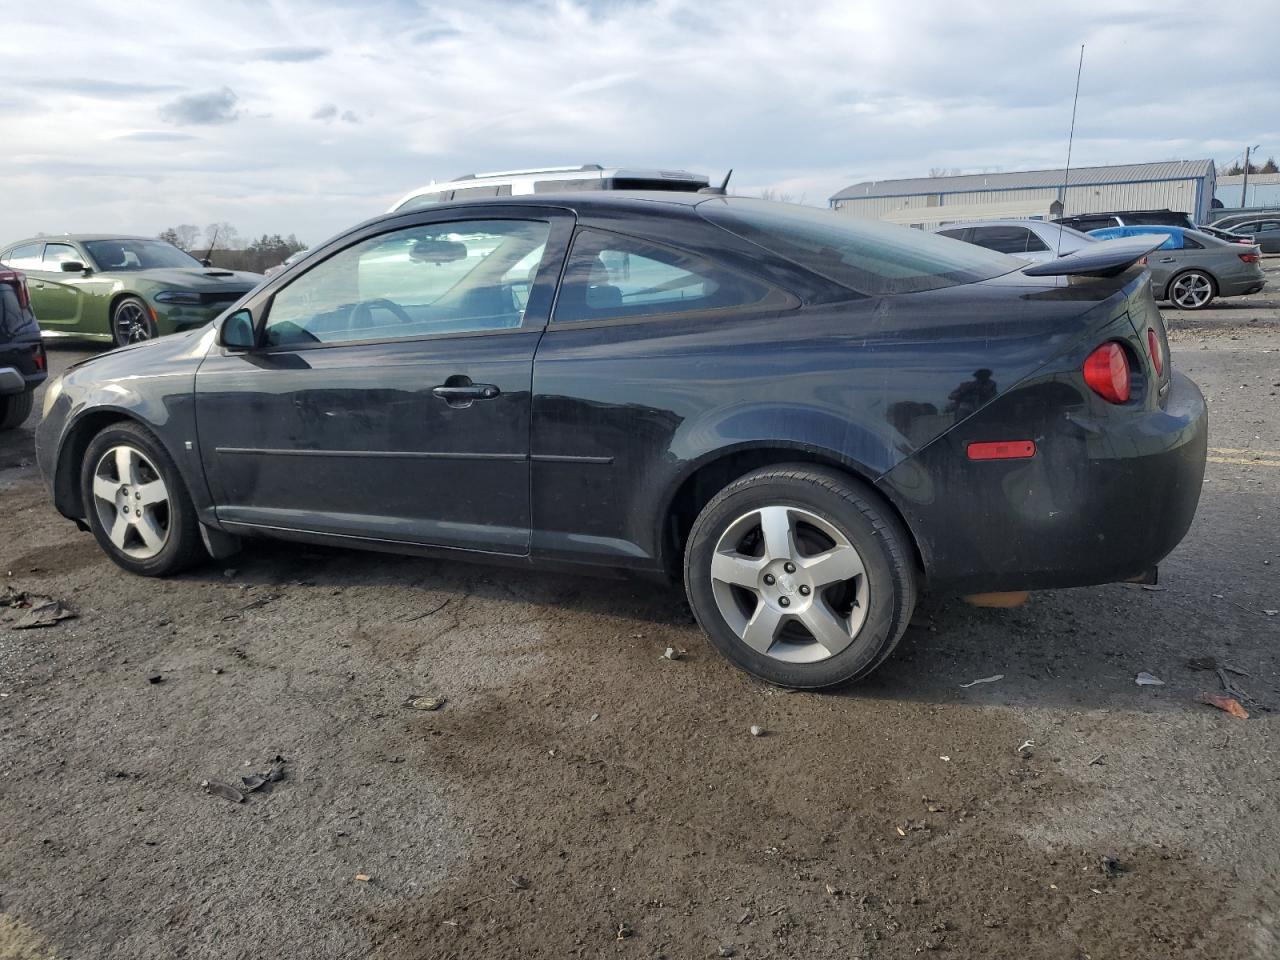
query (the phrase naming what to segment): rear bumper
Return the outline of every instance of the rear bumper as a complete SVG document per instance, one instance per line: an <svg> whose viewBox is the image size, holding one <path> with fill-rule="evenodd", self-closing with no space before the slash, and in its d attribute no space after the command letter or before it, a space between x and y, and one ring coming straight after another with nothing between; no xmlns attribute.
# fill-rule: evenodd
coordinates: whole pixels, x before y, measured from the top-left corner
<svg viewBox="0 0 1280 960"><path fill-rule="evenodd" d="M1028 391L1017 390L886 474L879 483L901 509L919 544L931 586L967 593L1085 586L1134 578L1155 566L1184 538L1195 514L1204 473L1207 437L1207 407L1196 384L1174 371L1163 407L1091 419L1087 403L1063 415L1061 384L1041 384ZM967 459L966 446L1016 422L1033 423L1034 391L1056 393L1056 416L1049 415L1026 436L1036 442L1037 452L1031 459L976 462Z"/></svg>
<svg viewBox="0 0 1280 960"><path fill-rule="evenodd" d="M1227 297L1247 295L1259 292L1265 287L1266 281L1259 270L1259 275L1232 279L1227 281L1222 281L1218 292L1220 296Z"/></svg>
<svg viewBox="0 0 1280 960"><path fill-rule="evenodd" d="M47 363L45 359L43 343L37 340L4 344L0 346L0 396L17 394L34 389L47 378Z"/></svg>

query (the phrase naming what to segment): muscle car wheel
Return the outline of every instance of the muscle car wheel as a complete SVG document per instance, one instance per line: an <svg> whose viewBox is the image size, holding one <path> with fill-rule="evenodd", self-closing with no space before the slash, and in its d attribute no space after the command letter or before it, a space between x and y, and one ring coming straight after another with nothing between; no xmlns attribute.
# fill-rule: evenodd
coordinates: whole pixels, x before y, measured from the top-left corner
<svg viewBox="0 0 1280 960"><path fill-rule="evenodd" d="M1205 272L1198 270L1187 270L1174 277L1170 282L1168 290L1168 297L1177 307L1190 310L1201 309L1209 305L1215 294L1216 290L1213 278Z"/></svg>
<svg viewBox="0 0 1280 960"><path fill-rule="evenodd" d="M144 301L137 297L129 296L121 299L116 305L112 313L112 335L115 346L122 346L154 338L157 333L150 314L150 310Z"/></svg>
<svg viewBox="0 0 1280 960"><path fill-rule="evenodd" d="M25 422L33 407L33 401L34 391L28 390L22 393L0 397L0 429L9 429L19 427Z"/></svg>
<svg viewBox="0 0 1280 960"><path fill-rule="evenodd" d="M849 477L823 468L798 464L765 468L742 477L721 491L702 511L693 525L685 557L685 584L694 613L715 646L735 664L769 682L796 688L824 687L864 676L885 660L905 629L915 602L915 576L907 535L890 511Z"/></svg>
<svg viewBox="0 0 1280 960"><path fill-rule="evenodd" d="M163 576L184 569L204 556L196 515L177 468L163 447L148 431L134 423L109 426L90 441L81 469L81 492L86 518L97 541L112 560L125 569L142 575Z"/></svg>

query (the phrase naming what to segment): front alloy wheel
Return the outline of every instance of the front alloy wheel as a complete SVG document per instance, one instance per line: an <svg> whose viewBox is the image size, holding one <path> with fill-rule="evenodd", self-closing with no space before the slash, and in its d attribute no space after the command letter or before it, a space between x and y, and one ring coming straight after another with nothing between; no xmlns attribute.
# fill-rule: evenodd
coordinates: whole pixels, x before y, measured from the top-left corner
<svg viewBox="0 0 1280 960"><path fill-rule="evenodd" d="M156 336L155 324L152 320L150 310L144 301L137 297L131 296L122 299L116 306L112 314L112 338L117 347L152 339Z"/></svg>
<svg viewBox="0 0 1280 960"><path fill-rule="evenodd" d="M171 510L169 492L159 473L143 452L132 446L121 444L107 449L100 457L94 469L93 485L94 509L112 544L122 553L136 560L148 560L158 555L169 538Z"/></svg>
<svg viewBox="0 0 1280 960"><path fill-rule="evenodd" d="M1169 295L1170 300L1180 308L1191 310L1201 309L1208 305L1215 295L1213 279L1205 273L1197 270L1191 270L1180 274L1171 282Z"/></svg>

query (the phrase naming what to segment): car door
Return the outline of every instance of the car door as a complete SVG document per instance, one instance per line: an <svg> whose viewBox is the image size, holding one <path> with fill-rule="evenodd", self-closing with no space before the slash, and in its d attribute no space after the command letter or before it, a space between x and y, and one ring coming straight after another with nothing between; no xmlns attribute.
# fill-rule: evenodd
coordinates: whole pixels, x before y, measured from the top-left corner
<svg viewBox="0 0 1280 960"><path fill-rule="evenodd" d="M1159 296L1164 296L1167 292L1167 287L1172 277L1187 265L1185 261L1189 255L1193 256L1195 252L1184 252L1181 239L1177 234L1171 232L1166 234L1161 231L1150 229L1144 231L1141 227L1126 228L1126 236L1164 235L1165 239L1160 246L1149 254L1147 259L1152 278L1153 287Z"/></svg>
<svg viewBox="0 0 1280 960"><path fill-rule="evenodd" d="M73 328L80 322L84 297L83 285L85 281L83 271L66 272L61 269L61 263L71 261L85 264L85 255L72 244L65 242L45 242L39 266L29 271L29 286L33 287L32 297L37 309L37 317L42 326L55 330Z"/></svg>
<svg viewBox="0 0 1280 960"><path fill-rule="evenodd" d="M196 404L200 452L218 518L233 529L263 528L377 542L416 544L518 555L528 554L530 534L529 471L530 394L533 356L548 317L573 221L563 210L493 207L480 212L437 211L406 224L377 224L340 242L341 248L307 258L305 269L263 293L267 301L255 307L260 346L244 352L214 345L196 375Z"/></svg>
<svg viewBox="0 0 1280 960"><path fill-rule="evenodd" d="M1264 220L1255 225L1250 232L1254 241L1264 253L1280 253L1280 220Z"/></svg>

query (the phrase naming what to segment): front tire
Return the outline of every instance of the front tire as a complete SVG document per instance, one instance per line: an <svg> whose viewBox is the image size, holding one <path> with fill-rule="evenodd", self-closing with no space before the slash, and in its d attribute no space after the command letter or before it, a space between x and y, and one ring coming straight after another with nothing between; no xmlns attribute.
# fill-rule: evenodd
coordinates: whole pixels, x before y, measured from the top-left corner
<svg viewBox="0 0 1280 960"><path fill-rule="evenodd" d="M127 296L120 299L112 310L111 329L114 344L118 347L155 338L157 333L150 309L141 298L134 296Z"/></svg>
<svg viewBox="0 0 1280 960"><path fill-rule="evenodd" d="M4 396L0 396L0 430L18 428L25 422L33 407L34 391L28 390L21 393Z"/></svg>
<svg viewBox="0 0 1280 960"><path fill-rule="evenodd" d="M1211 303L1217 292L1216 284L1212 276L1204 271L1192 269L1181 272L1170 280L1168 288L1168 299L1180 309L1193 310L1203 309Z"/></svg>
<svg viewBox="0 0 1280 960"><path fill-rule="evenodd" d="M191 566L207 556L202 543L197 516L179 472L164 447L149 431L135 423L121 423L105 429L91 440L81 466L81 491L87 522L104 552L120 567L137 574L156 577L176 573Z"/></svg>
<svg viewBox="0 0 1280 960"><path fill-rule="evenodd" d="M757 677L780 686L807 689L826 687L867 676L889 655L904 631L916 602L916 577L907 533L889 509L845 474L819 467L797 464L763 468L734 481L709 502L693 524L685 556L685 585L693 612L715 647L733 663Z"/></svg>

